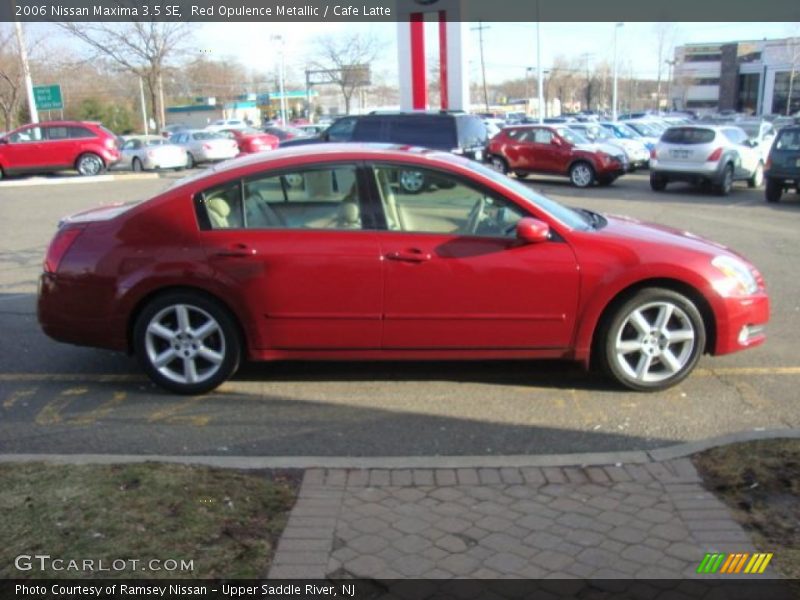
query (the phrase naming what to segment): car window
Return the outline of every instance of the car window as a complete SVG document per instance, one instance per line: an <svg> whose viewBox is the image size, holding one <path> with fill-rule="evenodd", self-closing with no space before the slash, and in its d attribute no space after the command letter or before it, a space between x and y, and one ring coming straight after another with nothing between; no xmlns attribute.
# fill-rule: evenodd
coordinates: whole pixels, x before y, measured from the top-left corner
<svg viewBox="0 0 800 600"><path fill-rule="evenodd" d="M12 134L8 136L9 141L13 143L18 143L37 142L42 140L42 131L40 127L30 127Z"/></svg>
<svg viewBox="0 0 800 600"><path fill-rule="evenodd" d="M785 129L779 132L777 140L775 143L775 150L796 151L800 151L800 130L787 130Z"/></svg>
<svg viewBox="0 0 800 600"><path fill-rule="evenodd" d="M345 139L343 136L339 141L355 141L378 142L386 141L387 131L386 119L382 118L369 118L355 121L349 138Z"/></svg>
<svg viewBox="0 0 800 600"><path fill-rule="evenodd" d="M315 167L279 174L274 174L247 179L244 183L245 228L257 229L282 228L289 229L321 229L350 230L368 228L369 222L362 220L361 199L354 165L336 165L329 167Z"/></svg>
<svg viewBox="0 0 800 600"><path fill-rule="evenodd" d="M185 143L187 135L180 133L176 134L173 134L171 138L172 142L177 144L181 144Z"/></svg>
<svg viewBox="0 0 800 600"><path fill-rule="evenodd" d="M139 140L128 140L123 144L122 149L123 150L132 150L139 149L141 146L141 141Z"/></svg>
<svg viewBox="0 0 800 600"><path fill-rule="evenodd" d="M459 147L464 148L471 148L485 145L488 137L488 133L487 128L484 122L478 118L472 117L461 117L456 119L458 130L458 138Z"/></svg>
<svg viewBox="0 0 800 600"><path fill-rule="evenodd" d="M241 228L245 222L242 211L241 190L241 182L237 180L217 186L205 191L200 195L199 212L198 217L203 228L215 230L220 229L234 229Z"/></svg>
<svg viewBox="0 0 800 600"><path fill-rule="evenodd" d="M585 144L589 143L589 140L578 132L570 129L566 127L561 127L556 130L558 134L568 142L572 144Z"/></svg>
<svg viewBox="0 0 800 600"><path fill-rule="evenodd" d="M70 130L69 136L76 139L81 138L90 138L95 136L89 129L79 126L72 126L68 129Z"/></svg>
<svg viewBox="0 0 800 600"><path fill-rule="evenodd" d="M395 117L389 120L388 142L405 145L419 146L449 151L458 146L455 119L431 115L427 116ZM358 139L362 139L360 126L356 133Z"/></svg>
<svg viewBox="0 0 800 600"><path fill-rule="evenodd" d="M200 132L196 132L191 135L194 140L207 140L220 139L224 139L223 136L215 132L209 132L204 131Z"/></svg>
<svg viewBox="0 0 800 600"><path fill-rule="evenodd" d="M665 143L678 144L706 144L710 143L714 140L716 135L714 130L710 129L695 127L674 127L666 130L661 137L661 141Z"/></svg>
<svg viewBox="0 0 800 600"><path fill-rule="evenodd" d="M748 137L747 133L743 130L737 127L738 128L734 128L724 129L722 132L725 137L730 141L735 144L742 144L748 141Z"/></svg>
<svg viewBox="0 0 800 600"><path fill-rule="evenodd" d="M545 129L535 129L533 132L533 139L528 141L540 144L550 144L553 137L553 133L549 130Z"/></svg>
<svg viewBox="0 0 800 600"><path fill-rule="evenodd" d="M69 128L65 126L51 126L44 128L44 131L46 139L54 141L69 139Z"/></svg>
<svg viewBox="0 0 800 600"><path fill-rule="evenodd" d="M388 230L392 231L497 237L514 237L516 224L524 215L522 210L509 201L469 186L453 176L430 170L398 165L379 165L374 167L373 172L380 195Z"/></svg>
<svg viewBox="0 0 800 600"><path fill-rule="evenodd" d="M167 140L163 139L155 138L151 138L153 139L148 139L146 143L147 146L159 146L168 144Z"/></svg>

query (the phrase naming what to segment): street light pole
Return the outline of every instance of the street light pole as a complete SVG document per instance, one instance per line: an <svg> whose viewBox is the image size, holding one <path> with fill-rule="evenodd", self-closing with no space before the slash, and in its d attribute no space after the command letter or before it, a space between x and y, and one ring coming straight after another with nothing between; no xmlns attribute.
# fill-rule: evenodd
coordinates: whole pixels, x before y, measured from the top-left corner
<svg viewBox="0 0 800 600"><path fill-rule="evenodd" d="M20 22L16 20L15 24L16 34L20 52L20 57L22 65L30 116L32 123L38 123L39 119L34 97L26 46Z"/></svg>
<svg viewBox="0 0 800 600"><path fill-rule="evenodd" d="M617 45L617 33L620 28L624 26L624 23L619 22L615 24L614 33L614 41L613 50L614 54L613 61L613 88L612 111L612 121L617 121L618 117L618 68Z"/></svg>
<svg viewBox="0 0 800 600"><path fill-rule="evenodd" d="M539 124L544 124L543 92L543 83L541 57L541 46L540 23L538 20L539 4L538 0L537 1L537 73L538 95L538 120Z"/></svg>
<svg viewBox="0 0 800 600"><path fill-rule="evenodd" d="M285 54L284 39L282 35L273 35L271 40L279 42L280 46L279 80L280 105L281 115L281 123L284 128L286 125L286 117L287 109L285 93Z"/></svg>
<svg viewBox="0 0 800 600"><path fill-rule="evenodd" d="M673 75L673 68L677 61L668 59L664 61L669 67L668 73L667 90L667 94L668 110L670 110L673 105L671 98L671 86Z"/></svg>

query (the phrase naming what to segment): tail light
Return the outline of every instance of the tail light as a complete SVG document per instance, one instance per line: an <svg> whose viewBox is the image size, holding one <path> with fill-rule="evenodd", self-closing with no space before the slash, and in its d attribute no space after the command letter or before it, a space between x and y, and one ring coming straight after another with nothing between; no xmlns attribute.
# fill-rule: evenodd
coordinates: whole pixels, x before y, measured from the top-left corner
<svg viewBox="0 0 800 600"><path fill-rule="evenodd" d="M63 258L69 249L82 231L82 228L76 227L72 227L59 230L49 245L43 265L44 271L48 273L56 273Z"/></svg>
<svg viewBox="0 0 800 600"><path fill-rule="evenodd" d="M650 151L650 159L653 160L657 160L657 155L656 148L652 148Z"/></svg>
<svg viewBox="0 0 800 600"><path fill-rule="evenodd" d="M150 158L154 158L155 156L155 152L151 150L149 151L147 151L147 156Z"/></svg>
<svg viewBox="0 0 800 600"><path fill-rule="evenodd" d="M714 162L719 160L722 154L723 149L724 148L720 147L716 149L707 157L709 158L705 159L709 162Z"/></svg>
<svg viewBox="0 0 800 600"><path fill-rule="evenodd" d="M105 146L110 149L116 149L117 147L117 142L115 138L113 138L109 137L105 139Z"/></svg>

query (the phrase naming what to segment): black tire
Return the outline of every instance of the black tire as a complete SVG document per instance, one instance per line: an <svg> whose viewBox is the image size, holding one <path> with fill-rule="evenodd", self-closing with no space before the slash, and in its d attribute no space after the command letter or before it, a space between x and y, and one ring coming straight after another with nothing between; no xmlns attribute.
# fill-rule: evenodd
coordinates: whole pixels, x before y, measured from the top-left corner
<svg viewBox="0 0 800 600"><path fill-rule="evenodd" d="M514 175L518 178L520 179L524 179L528 177L529 173L521 171L514 171Z"/></svg>
<svg viewBox="0 0 800 600"><path fill-rule="evenodd" d="M578 161L571 166L569 172L569 177L572 184L579 188L587 188L592 186L596 180L596 175L594 169L591 164L585 161Z"/></svg>
<svg viewBox="0 0 800 600"><path fill-rule="evenodd" d="M733 185L733 167L731 164L727 164L723 170L722 178L719 183L714 184L713 189L715 194L722 196L726 196L731 193Z"/></svg>
<svg viewBox="0 0 800 600"><path fill-rule="evenodd" d="M142 172L143 170L143 166L141 162L138 158L133 158L131 167L133 172Z"/></svg>
<svg viewBox="0 0 800 600"><path fill-rule="evenodd" d="M762 162L759 162L753 175L747 181L748 188L754 188L759 187L763 185L764 177L764 166Z"/></svg>
<svg viewBox="0 0 800 600"><path fill-rule="evenodd" d="M665 190L668 183L667 178L662 175L656 173L650 172L650 186L653 191L659 192Z"/></svg>
<svg viewBox="0 0 800 600"><path fill-rule="evenodd" d="M0 180L2 180L4 176L4 173L2 167L0 167Z"/></svg>
<svg viewBox="0 0 800 600"><path fill-rule="evenodd" d="M195 168L196 164L195 160L191 152L187 152L187 157L186 168L191 169Z"/></svg>
<svg viewBox="0 0 800 600"><path fill-rule="evenodd" d="M673 386L687 377L695 367L705 349L706 333L703 318L697 306L683 294L664 288L645 288L611 309L598 328L595 344L596 357L604 373L620 385L636 391L657 391ZM659 330L659 318L662 318L661 307L672 306L671 315ZM692 338L678 341L678 335L685 338L690 330ZM641 318L641 322L632 316L637 310ZM645 326L646 334L635 322ZM670 332L671 338L665 336L664 332Z"/></svg>
<svg viewBox="0 0 800 600"><path fill-rule="evenodd" d="M401 190L407 194L418 194L420 193L429 187L429 183L424 173L421 171L410 169L399 170L398 177L398 182Z"/></svg>
<svg viewBox="0 0 800 600"><path fill-rule="evenodd" d="M776 203L780 201L783 191L782 181L770 178L767 178L765 188L765 198L767 202Z"/></svg>
<svg viewBox="0 0 800 600"><path fill-rule="evenodd" d="M499 156L492 156L489 161L492 167L497 171L503 174L507 174L509 171L508 163L505 159Z"/></svg>
<svg viewBox="0 0 800 600"><path fill-rule="evenodd" d="M75 167L81 176L94 176L102 174L105 169L105 164L100 156L93 153L84 153L76 160Z"/></svg>
<svg viewBox="0 0 800 600"><path fill-rule="evenodd" d="M199 293L187 292L172 292L157 297L144 307L136 321L133 331L133 343L134 351L143 369L153 382L165 389L180 394L194 395L209 392L231 377L238 370L242 353L242 342L238 326L228 310L216 301ZM159 323L165 331L176 334L169 338L147 332L152 323ZM180 329L178 313L181 306L185 308L190 331ZM201 338L196 335L198 327L211 321L214 326L211 332ZM199 381L191 382L186 361L191 362ZM155 357L164 355L168 361L160 367L154 364ZM215 363L207 359L209 352L213 354Z"/></svg>

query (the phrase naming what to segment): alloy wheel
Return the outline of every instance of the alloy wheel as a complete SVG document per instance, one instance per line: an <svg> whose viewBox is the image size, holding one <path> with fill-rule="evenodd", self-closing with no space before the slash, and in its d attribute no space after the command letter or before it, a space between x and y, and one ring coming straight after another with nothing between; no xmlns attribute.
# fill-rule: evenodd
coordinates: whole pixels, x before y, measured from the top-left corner
<svg viewBox="0 0 800 600"><path fill-rule="evenodd" d="M77 169L81 175L88 176L98 175L103 169L103 161L97 156L92 154L88 154L83 156L79 159Z"/></svg>
<svg viewBox="0 0 800 600"><path fill-rule="evenodd" d="M406 192L411 193L418 193L423 189L425 181L425 176L421 171L409 170L400 171L399 178L400 187Z"/></svg>
<svg viewBox="0 0 800 600"><path fill-rule="evenodd" d="M593 182L593 173L591 169L587 164L579 163L572 168L570 172L570 176L572 183L578 187L587 187Z"/></svg>

